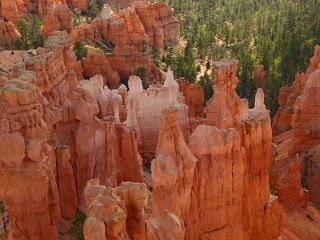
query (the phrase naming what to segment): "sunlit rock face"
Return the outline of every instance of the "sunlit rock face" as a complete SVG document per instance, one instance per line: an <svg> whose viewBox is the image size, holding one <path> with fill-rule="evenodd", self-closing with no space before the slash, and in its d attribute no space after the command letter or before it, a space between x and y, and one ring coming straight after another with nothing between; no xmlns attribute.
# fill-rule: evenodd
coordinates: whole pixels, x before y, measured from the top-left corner
<svg viewBox="0 0 320 240"><path fill-rule="evenodd" d="M75 57L72 52L68 50L71 45L71 39L63 33L48 40L45 51L23 52L14 52L12 57L14 61L5 61L7 71L2 73L3 82L0 89L1 103L1 121L0 136L1 140L0 161L1 166L0 171L0 197L4 202L8 210L11 224L10 239L57 239L56 224L60 218L61 213L69 218L75 212L74 207L77 203L74 194L75 187L72 181L65 185L64 180L72 178L73 173L68 165L69 155L55 154L55 146L50 144L52 137L50 133L53 124L63 119L62 105L58 98L64 102L66 96L77 80ZM61 208L58 184L64 185L60 190L61 198L66 205L62 210ZM59 169L60 183L56 181L58 168ZM66 198L65 192L70 190ZM49 65L49 70L45 67ZM68 75L66 70L68 67Z"/></svg>
<svg viewBox="0 0 320 240"><path fill-rule="evenodd" d="M297 208L305 205L308 199L318 206L320 203L319 199L320 195L318 190L319 176L314 170L319 167L319 161L317 160L320 138L319 131L320 127L319 118L319 103L320 67L319 63L320 57L320 49L317 45L314 55L310 61L310 65L306 73L298 74L292 86L287 87L288 95L280 95L282 102L276 117L274 130L279 130L283 131L288 130L275 138L276 148L276 160L272 171L276 174L274 179L276 189L285 206L292 208ZM287 116L286 121L291 124L286 128L281 128L281 120L283 116ZM302 188L301 183L306 188L309 192Z"/></svg>
<svg viewBox="0 0 320 240"><path fill-rule="evenodd" d="M194 118L203 117L204 113L204 92L202 88L199 84L189 84L187 80L180 80L178 81L179 87L179 91L182 92L184 97L185 97L185 101L188 107L188 114L190 118Z"/></svg>
<svg viewBox="0 0 320 240"><path fill-rule="evenodd" d="M282 209L276 197L270 194L268 169L272 151L272 134L269 114L264 104L264 94L262 89L258 89L254 109L249 109L246 100L240 99L235 90L238 79L236 78L237 60L223 60L215 63L216 77L215 93L206 110L207 118L203 125L196 127L190 138L189 147L191 152L187 149L181 150L184 145L178 125L176 124L177 110L171 108L163 112L158 145L155 158L152 163L153 205L153 212L158 214L167 210L173 212L184 221L186 232L186 239L275 239L280 235L282 228ZM175 196L178 192L180 197Z"/></svg>
<svg viewBox="0 0 320 240"><path fill-rule="evenodd" d="M15 24L19 21L21 17L27 13L32 13L37 15L42 18L46 16L50 11L54 7L59 4L67 4L67 0L1 0L0 4L1 8L0 11L0 16L4 18L6 20L11 22ZM86 2L85 0L81 0L79 1Z"/></svg>
<svg viewBox="0 0 320 240"><path fill-rule="evenodd" d="M166 108L171 106L177 108L178 114L177 122L181 129L186 140L188 139L189 131L188 108L185 104L178 102L178 93L179 87L173 76L172 70L169 70L165 79L164 85L159 88L152 86L146 90L143 89L141 79L135 76L129 79L129 90L126 103L128 114L127 120L126 122L129 127L133 127L136 131L138 136L139 149L142 157L149 161L153 159L158 141L161 122L162 111Z"/></svg>
<svg viewBox="0 0 320 240"><path fill-rule="evenodd" d="M248 104L247 100L240 98L235 91L238 81L239 81L236 75L238 61L233 59L222 59L224 60L214 62L214 66L216 77L214 88L214 96L209 100L209 104L205 110L207 116L207 120L209 125L213 125L222 128L226 128L234 126L239 120L246 119L248 116Z"/></svg>
<svg viewBox="0 0 320 240"><path fill-rule="evenodd" d="M280 134L292 129L292 125L291 120L293 116L296 102L303 93L305 86L306 82L311 74L320 68L320 46L316 46L315 49L314 56L311 58L309 67L305 73L298 73L296 76L294 81L292 85L281 88L278 99L278 102L280 106L278 111L273 121L273 133L276 135Z"/></svg>
<svg viewBox="0 0 320 240"><path fill-rule="evenodd" d="M79 10L83 11L87 10L88 6L88 1L86 0L71 0L71 4L72 6L75 10Z"/></svg>
<svg viewBox="0 0 320 240"><path fill-rule="evenodd" d="M45 17L44 22L42 29L42 34L43 32L44 37L47 37L55 31L59 31L66 30L70 34L73 28L72 25L72 19L73 15L72 13L66 4L57 4L52 7Z"/></svg>
<svg viewBox="0 0 320 240"><path fill-rule="evenodd" d="M160 240L164 239L173 240L183 240L185 235L185 228L182 220L173 214L169 213L163 213L159 216L155 217L144 213L148 203L149 193L144 183L123 182L120 186L114 188L102 186L96 178L88 182L84 191L86 206L86 212L88 217L84 225L84 236L85 240L94 240L113 239L122 240L126 239L141 240Z"/></svg>
<svg viewBox="0 0 320 240"><path fill-rule="evenodd" d="M18 31L16 30L15 26L12 22L8 22L6 21L0 20L0 38L6 40L8 44L12 44L20 35Z"/></svg>
<svg viewBox="0 0 320 240"><path fill-rule="evenodd" d="M152 173L153 201L153 212L155 216L161 216L163 212L167 211L175 213L180 218L185 219L188 217L191 201L190 197L193 181L194 171L197 160L194 156L185 142L184 137L177 123L178 115L178 108L172 106L163 110L162 119L159 135L159 139L156 150L156 158L152 161L152 165L151 169Z"/></svg>
<svg viewBox="0 0 320 240"><path fill-rule="evenodd" d="M82 193L87 181L93 178L100 178L103 183L109 186L116 186L118 182L126 181L143 182L143 176L141 164L142 160L138 151L134 129L123 124L120 119L123 114L124 108L122 97L125 93L123 89L113 91L104 86L102 77L98 76L86 81L78 81L83 78L74 54L71 49L72 41L66 32L57 32L46 40L45 47L30 51L2 52L0 56L3 71L0 77L1 118L0 133L0 196L8 210L11 224L10 233L10 239L57 239L57 233L56 224L61 218L72 219L77 211L85 207Z"/></svg>

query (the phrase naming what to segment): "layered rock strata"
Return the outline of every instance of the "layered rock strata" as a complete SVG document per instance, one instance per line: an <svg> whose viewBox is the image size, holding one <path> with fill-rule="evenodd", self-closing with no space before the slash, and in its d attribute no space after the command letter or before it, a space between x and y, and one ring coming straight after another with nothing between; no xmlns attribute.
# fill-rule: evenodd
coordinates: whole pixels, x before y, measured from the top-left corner
<svg viewBox="0 0 320 240"><path fill-rule="evenodd" d="M227 59L214 63L216 74L215 93L206 110L207 116L207 125L201 125L196 128L190 138L190 151L186 150L182 153L179 147L184 145L176 123L176 112L164 112L163 119L156 156L152 164L153 194L154 213L171 211L181 217L186 227L186 239L277 239L282 229L282 209L278 202L277 197L270 194L268 169L271 158L272 135L270 118L265 106L263 90L259 89L256 95L255 108L249 111L247 101L239 98L235 91L238 80L236 76L237 64L235 60ZM183 187L179 187L181 182L183 182ZM191 190L191 194L184 194ZM175 193L180 193L179 198Z"/></svg>
<svg viewBox="0 0 320 240"><path fill-rule="evenodd" d="M42 28L42 32L45 38L46 37L47 37L52 33L56 31L60 31L65 30L69 33L71 33L73 28L72 23L73 14L72 13L66 4L57 4L51 9L45 17L44 23Z"/></svg>
<svg viewBox="0 0 320 240"><path fill-rule="evenodd" d="M280 106L279 110L275 119L275 130L283 130L291 129L274 138L276 144L276 159L273 171L275 174L274 182L276 183L275 188L280 194L284 196L283 201L285 205L294 208L305 206L309 196L311 201L319 207L320 201L320 196L318 188L320 175L316 173L319 166L318 156L320 140L319 130L320 128L319 118L320 116L318 99L320 86L320 49L317 45L314 55L310 61L310 65L306 73L298 74L292 86L285 88L282 92L279 97L285 105ZM285 119L291 124L286 128L281 128L281 119ZM309 195L302 187L302 185L309 190ZM288 91L287 97L283 94L286 88Z"/></svg>
<svg viewBox="0 0 320 240"><path fill-rule="evenodd" d="M96 177L109 186L116 186L119 181L131 181L142 182L143 178L140 155L137 148L135 134L133 129L120 122L120 115L124 108L122 97L116 92L103 87L103 80L101 76L97 76L89 81L79 81L82 77L81 70L71 49L72 41L66 32L59 32L49 37L45 43L45 48L32 51L2 52L0 56L3 71L0 77L0 86L1 108L0 120L1 124L0 133L1 142L0 147L0 196L8 210L11 224L10 239L57 239L56 225L61 217L69 219L73 218L79 208L85 208L82 193L87 181Z"/></svg>

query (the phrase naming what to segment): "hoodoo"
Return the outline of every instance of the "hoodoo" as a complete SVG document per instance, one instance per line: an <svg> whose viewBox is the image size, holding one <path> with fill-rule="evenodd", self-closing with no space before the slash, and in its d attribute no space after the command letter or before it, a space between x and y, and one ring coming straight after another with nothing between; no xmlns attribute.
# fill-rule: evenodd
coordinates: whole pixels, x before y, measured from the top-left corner
<svg viewBox="0 0 320 240"><path fill-rule="evenodd" d="M176 12L166 3L129 0L0 0L0 240L286 240L319 240L320 234L320 46L316 47L307 70L296 75L294 82L281 88L278 99L279 109L271 104L277 88L271 85L282 77L294 68L293 63L287 66L282 61L291 55L279 56L270 63L271 55L261 47L261 42L277 49L272 39L266 38L261 31L267 19L261 19L261 13L270 11L269 6L258 7L254 17L254 32L241 31L240 35L235 34L237 28L249 27L250 15L243 24L235 24L230 20L242 10L220 2L174 1ZM205 11L213 6L223 22L209 14L198 17L193 11ZM274 36L280 37L277 31L294 28L277 25ZM224 27L220 34L216 34L217 22ZM290 9L290 24L294 13L295 2ZM235 57L218 60L222 55ZM307 44L316 42L318 38L314 37ZM281 11L281 20L286 14Z"/></svg>

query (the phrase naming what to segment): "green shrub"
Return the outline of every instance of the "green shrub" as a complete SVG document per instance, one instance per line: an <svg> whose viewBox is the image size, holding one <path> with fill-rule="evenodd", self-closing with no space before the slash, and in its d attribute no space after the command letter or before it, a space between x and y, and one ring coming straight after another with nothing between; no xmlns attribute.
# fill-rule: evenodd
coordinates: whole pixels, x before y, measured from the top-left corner
<svg viewBox="0 0 320 240"><path fill-rule="evenodd" d="M72 235L73 235L76 240L84 240L83 231L83 226L87 216L84 213L80 212L79 211L74 220L70 231Z"/></svg>
<svg viewBox="0 0 320 240"><path fill-rule="evenodd" d="M204 98L205 102L205 103L212 97L213 93L212 85L213 83L212 78L210 78L210 77L206 72L205 75L200 77L200 79L199 83L202 87L204 92L205 100Z"/></svg>
<svg viewBox="0 0 320 240"><path fill-rule="evenodd" d="M82 60L82 58L87 56L88 54L88 50L81 42L77 41L74 45L74 51L76 56L78 60Z"/></svg>
<svg viewBox="0 0 320 240"><path fill-rule="evenodd" d="M93 17L97 17L101 10L103 5L104 4L100 2L102 1L94 0L90 0L88 4L88 8L87 12L88 16Z"/></svg>
<svg viewBox="0 0 320 240"><path fill-rule="evenodd" d="M44 38L41 32L42 21L35 16L31 16L31 17L22 18L17 24L17 28L21 36L15 41L14 45L16 49L21 50L26 50L33 49L44 46Z"/></svg>

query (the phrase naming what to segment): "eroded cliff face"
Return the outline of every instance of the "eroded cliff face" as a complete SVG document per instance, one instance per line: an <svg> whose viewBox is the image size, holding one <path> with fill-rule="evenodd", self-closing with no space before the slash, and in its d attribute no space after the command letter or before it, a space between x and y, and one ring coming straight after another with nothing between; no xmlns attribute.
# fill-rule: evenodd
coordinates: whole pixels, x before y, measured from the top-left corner
<svg viewBox="0 0 320 240"><path fill-rule="evenodd" d="M311 58L309 67L305 73L298 73L296 76L294 81L292 85L281 88L278 99L278 102L280 106L278 111L273 121L273 131L275 135L278 135L292 129L292 119L294 112L294 106L299 97L303 94L306 82L311 74L320 68L320 47L316 46L313 58Z"/></svg>
<svg viewBox="0 0 320 240"><path fill-rule="evenodd" d="M179 146L184 146L183 139L178 137L179 129L175 120L174 113L164 113L156 155L156 159L152 163L152 174L154 193L153 202L156 212L168 210L173 212L184 220L186 231L186 239L277 239L282 230L282 209L276 196L270 195L268 170L272 151L272 136L270 116L265 106L263 90L259 89L256 96L255 109L248 110L247 101L239 98L235 91L237 80L236 76L237 60L225 59L219 62L215 62L216 77L215 94L206 110L207 118L204 125L197 126L190 138L190 152L184 151L185 155L181 153ZM185 163L189 162L194 163L197 158L196 166ZM191 187L191 194L184 195L183 193L190 192ZM180 195L176 196L178 191L182 191ZM185 183L180 188L180 182ZM172 144L176 148L171 148Z"/></svg>
<svg viewBox="0 0 320 240"><path fill-rule="evenodd" d="M16 29L15 26L12 22L6 22L2 20L0 20L0 37L5 44L9 44L13 43L16 39L16 38L20 36L20 35Z"/></svg>
<svg viewBox="0 0 320 240"><path fill-rule="evenodd" d="M283 102L290 104L291 111L288 115L285 107L280 107L277 116L282 116L285 114L290 122L290 130L281 134L274 139L276 146L276 159L273 170L276 175L274 179L277 185L275 190L279 191L279 196L283 195L283 201L285 205L294 208L305 206L309 194L310 200L319 207L319 191L317 186L319 185L319 174L316 173L319 166L318 155L318 151L320 138L319 133L320 126L319 117L320 116L318 99L320 86L320 72L319 68L320 50L319 46L316 46L314 55L310 61L310 65L307 72L298 76L292 86L288 87L291 92ZM309 190L308 194L301 186L302 182L304 187ZM299 198L305 199L299 202Z"/></svg>
<svg viewBox="0 0 320 240"><path fill-rule="evenodd" d="M10 239L57 239L56 225L61 216L68 219L72 219L79 208L84 208L84 202L82 193L87 181L98 176L103 183L112 186L116 186L118 182L129 180L139 182L143 181L141 158L137 148L134 130L120 122L120 110L123 103L121 97L116 91L112 91L107 88L103 89L103 80L100 75L88 81L79 81L82 77L80 68L71 49L72 43L71 39L66 32L60 32L49 37L45 44L45 49L37 49L33 51L2 52L0 58L12 60L1 61L6 71L1 73L1 116L0 179L1 185L0 196L8 210L11 224ZM13 151L9 150L11 145L15 145ZM28 216L34 216L30 220Z"/></svg>
<svg viewBox="0 0 320 240"><path fill-rule="evenodd" d="M203 117L204 113L204 92L202 87L198 84L189 84L187 80L180 80L178 81L179 87L179 91L182 92L183 96L185 97L185 101L188 107L188 112L189 118L198 118Z"/></svg>
<svg viewBox="0 0 320 240"><path fill-rule="evenodd" d="M167 4L161 3L149 4L143 1L134 1L129 8L123 9L115 13L111 12L106 17L102 16L90 24L82 24L71 33L75 41L94 40L92 41L103 42L103 44L112 45L112 54L101 56L94 54L89 55L84 61L83 67L86 76L91 77L98 73L103 75L108 86L113 89L120 87L120 81L128 80L129 76L133 75L139 69L145 71L145 77L144 81L149 84L161 81L161 74L152 61L152 46L162 52L164 41L177 43L180 36L180 30L178 21L173 15L173 11Z"/></svg>
<svg viewBox="0 0 320 240"><path fill-rule="evenodd" d="M66 30L70 34L73 28L72 23L73 14L72 13L66 4L58 4L56 5L55 5L50 9L45 17L44 22L42 29L42 34L43 32L44 37L48 37L49 35L55 31L59 31Z"/></svg>
<svg viewBox="0 0 320 240"><path fill-rule="evenodd" d="M55 5L60 3L65 4L67 4L67 0L38 0L34 1L30 0L1 0L0 5L0 15L5 19L13 23L17 23L22 16L28 12L32 12L37 14L41 17L45 17L48 13Z"/></svg>
<svg viewBox="0 0 320 240"><path fill-rule="evenodd" d="M60 202L56 174L57 167L54 147L48 143L50 138L49 130L55 120L53 116L62 117L58 110L61 105L51 102L49 96L54 97L57 90L63 85L66 90L59 93L61 101L67 92L76 82L77 76L72 65L75 64L73 53L68 50L71 44L70 37L60 34L51 39L46 43L47 51L32 52L14 52L15 62L7 62L7 72L2 73L1 96L1 140L1 187L0 194L8 210L11 224L10 239L57 239L56 224L60 217ZM49 72L45 66L51 66ZM14 146L14 150L10 151L10 146ZM4 57L7 52L3 52Z"/></svg>

